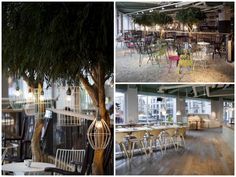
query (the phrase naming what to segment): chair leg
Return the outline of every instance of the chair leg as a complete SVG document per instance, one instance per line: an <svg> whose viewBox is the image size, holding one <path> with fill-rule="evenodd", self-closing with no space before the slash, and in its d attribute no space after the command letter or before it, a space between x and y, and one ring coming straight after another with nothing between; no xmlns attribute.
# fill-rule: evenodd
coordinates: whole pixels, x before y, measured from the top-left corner
<svg viewBox="0 0 236 177"><path fill-rule="evenodd" d="M161 142L158 138L157 140L158 141L160 148L162 156L163 155L163 151Z"/></svg>
<svg viewBox="0 0 236 177"><path fill-rule="evenodd" d="M175 142L174 141L173 137L171 137L171 140L174 146L175 150L176 151L177 151Z"/></svg>
<svg viewBox="0 0 236 177"><path fill-rule="evenodd" d="M184 149L186 147L185 140L183 136L182 137L181 135L184 146Z"/></svg>
<svg viewBox="0 0 236 177"><path fill-rule="evenodd" d="M145 149L144 142L142 141L140 141L144 150L146 156L147 156L146 147Z"/></svg>
<svg viewBox="0 0 236 177"><path fill-rule="evenodd" d="M142 55L141 57L142 54L140 52L139 57L139 67L141 67L142 63Z"/></svg>
<svg viewBox="0 0 236 177"><path fill-rule="evenodd" d="M129 156L126 149L125 145L122 143L121 142L121 146L124 151L125 156L128 158Z"/></svg>
<svg viewBox="0 0 236 177"><path fill-rule="evenodd" d="M130 159L132 159L134 151L135 143L134 141L132 144L132 148L130 156Z"/></svg>

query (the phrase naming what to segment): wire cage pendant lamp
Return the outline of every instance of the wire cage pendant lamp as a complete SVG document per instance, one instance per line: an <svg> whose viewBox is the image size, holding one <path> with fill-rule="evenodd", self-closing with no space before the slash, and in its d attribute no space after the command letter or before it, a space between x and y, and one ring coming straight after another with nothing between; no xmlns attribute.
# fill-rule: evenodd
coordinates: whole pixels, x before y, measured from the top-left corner
<svg viewBox="0 0 236 177"><path fill-rule="evenodd" d="M96 117L89 127L87 133L87 137L89 142L91 146L94 150L101 150L106 148L111 138L111 132L109 127L103 119L101 119L99 112L98 110L97 113Z"/></svg>

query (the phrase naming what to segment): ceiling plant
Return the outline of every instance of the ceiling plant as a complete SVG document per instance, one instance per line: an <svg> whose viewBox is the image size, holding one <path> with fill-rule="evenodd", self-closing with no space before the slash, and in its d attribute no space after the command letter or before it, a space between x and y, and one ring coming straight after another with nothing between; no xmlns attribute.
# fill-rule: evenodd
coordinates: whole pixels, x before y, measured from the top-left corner
<svg viewBox="0 0 236 177"><path fill-rule="evenodd" d="M105 89L104 87L106 80L113 76L113 3L107 2L103 3L95 2L39 2L4 2L2 8L3 19L2 26L2 56L3 70L8 76L20 78L21 77L26 81L31 88L41 88L45 80L48 86L55 82L62 83L68 82L72 85L78 85L78 83L82 83L92 100L95 107L99 107L99 111L102 119L109 125L110 123L110 118L105 106ZM40 139L41 129L43 125L43 119L38 118L35 125L35 130L32 141L32 152L33 158L37 161L42 161L42 154L40 146ZM94 167L95 174L103 174L103 166L104 150L95 151L94 160Z"/></svg>
<svg viewBox="0 0 236 177"><path fill-rule="evenodd" d="M176 19L180 22L187 26L188 27L188 31L191 32L192 32L193 28L193 25L197 25L198 24L206 19L206 14L203 12L202 12L200 8L190 7L191 8L183 9L181 10L176 13Z"/></svg>

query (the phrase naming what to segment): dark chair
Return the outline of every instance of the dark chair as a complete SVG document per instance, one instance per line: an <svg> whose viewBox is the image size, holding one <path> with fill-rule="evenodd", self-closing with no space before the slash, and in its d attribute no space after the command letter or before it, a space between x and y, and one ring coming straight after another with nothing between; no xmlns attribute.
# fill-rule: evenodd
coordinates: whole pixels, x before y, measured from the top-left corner
<svg viewBox="0 0 236 177"><path fill-rule="evenodd" d="M82 164L80 164L76 162L72 162L70 163L75 165L75 170L74 172L68 171L63 170L58 168L45 168L44 172L51 172L51 174L55 174L53 173L64 175L90 175L92 172L92 166L94 154L94 150L92 148L88 142L86 146L85 156ZM77 166L82 166L81 172L78 172L77 170Z"/></svg>
<svg viewBox="0 0 236 177"><path fill-rule="evenodd" d="M139 67L141 67L142 63L142 55L144 55L148 53L147 51L148 49L148 45L145 45L147 44L143 41L139 40L140 41L135 41L134 46L135 44L135 48L137 52L139 55Z"/></svg>
<svg viewBox="0 0 236 177"><path fill-rule="evenodd" d="M4 161L15 162L19 162L23 161L24 157L23 159L23 154L24 144L26 140L25 141L26 127L27 125L26 116L23 120L21 130L21 132L19 136L11 137L4 137L3 136L2 141L5 147L7 143L17 143L19 146L20 152L19 156L15 157L17 156L9 156L5 157Z"/></svg>

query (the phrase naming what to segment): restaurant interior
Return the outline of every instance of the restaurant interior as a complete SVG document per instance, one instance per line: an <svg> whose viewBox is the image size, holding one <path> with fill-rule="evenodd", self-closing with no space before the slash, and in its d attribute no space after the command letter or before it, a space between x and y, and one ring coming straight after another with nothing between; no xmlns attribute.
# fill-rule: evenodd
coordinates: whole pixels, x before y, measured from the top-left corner
<svg viewBox="0 0 236 177"><path fill-rule="evenodd" d="M115 166L117 175L234 175L234 84L205 84L203 85L195 84L190 85L182 84L118 84L116 86L115 98L116 144L115 157L116 161Z"/></svg>
<svg viewBox="0 0 236 177"><path fill-rule="evenodd" d="M2 59L1 82L1 152L1 175L114 175L113 150L114 143L113 138L113 83L113 17L114 11L112 2L98 3L92 2L2 2ZM101 45L101 40L105 42Z"/></svg>
<svg viewBox="0 0 236 177"><path fill-rule="evenodd" d="M116 2L116 7L115 11L116 17L115 25L116 47L116 81L121 82L230 82L234 81L234 2L222 2L186 1L146 2Z"/></svg>

